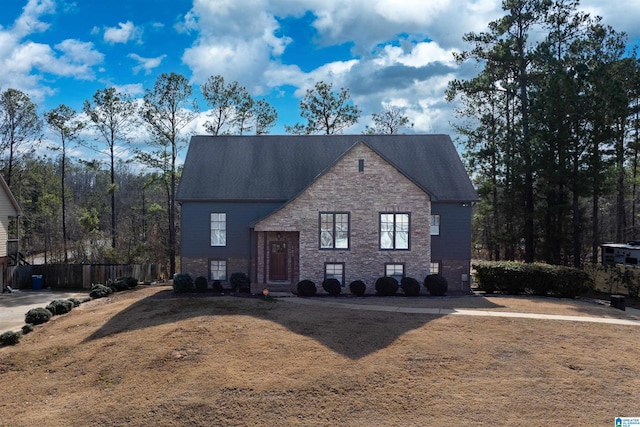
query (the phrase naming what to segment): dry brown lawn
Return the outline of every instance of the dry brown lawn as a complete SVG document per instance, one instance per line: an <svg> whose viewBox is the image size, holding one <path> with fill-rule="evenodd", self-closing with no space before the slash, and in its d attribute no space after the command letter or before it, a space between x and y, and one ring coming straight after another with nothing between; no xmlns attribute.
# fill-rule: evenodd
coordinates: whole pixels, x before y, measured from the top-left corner
<svg viewBox="0 0 640 427"><path fill-rule="evenodd" d="M552 426L611 426L615 416L640 416L640 327L562 321L392 313L331 308L322 305L306 306L279 299L273 303L256 298L220 297L176 297L167 286L151 286L83 304L67 315L59 316L24 337L17 346L0 348L0 425L5 426L401 426ZM592 303L537 298L473 297L440 298L340 298L341 302L381 305L385 304L635 318L629 314Z"/></svg>

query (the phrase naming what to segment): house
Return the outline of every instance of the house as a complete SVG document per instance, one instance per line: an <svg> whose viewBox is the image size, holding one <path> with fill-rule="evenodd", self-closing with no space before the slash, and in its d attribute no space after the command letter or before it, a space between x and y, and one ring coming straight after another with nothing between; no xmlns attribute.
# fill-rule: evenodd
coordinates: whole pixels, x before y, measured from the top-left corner
<svg viewBox="0 0 640 427"><path fill-rule="evenodd" d="M430 273L440 273L448 279L450 292L470 292L471 225L472 205L478 198L451 139L446 135L354 135L270 136L195 136L191 139L176 197L181 206L180 234L181 244L181 271L225 282L234 271L249 274L255 294L264 290L295 290L298 282L305 279L314 281L321 292L324 278L336 277L348 292L350 281L363 280L372 294L376 279L382 276L411 277L421 281Z"/></svg>
<svg viewBox="0 0 640 427"><path fill-rule="evenodd" d="M17 201L5 181L0 175L0 272L0 287L4 292L7 288L8 282L8 266L13 256L13 261L18 260L17 256L19 252L19 239L9 239L10 231L10 224L12 220L16 220L22 215L22 211ZM12 250L8 250L11 243ZM16 223L16 229L20 227Z"/></svg>

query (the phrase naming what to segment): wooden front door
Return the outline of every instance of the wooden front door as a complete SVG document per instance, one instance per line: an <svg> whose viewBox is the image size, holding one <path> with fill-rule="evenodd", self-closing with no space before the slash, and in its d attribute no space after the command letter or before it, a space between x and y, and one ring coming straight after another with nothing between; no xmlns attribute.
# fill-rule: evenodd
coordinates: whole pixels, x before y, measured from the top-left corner
<svg viewBox="0 0 640 427"><path fill-rule="evenodd" d="M284 281L288 280L287 250L287 246L286 242L270 242L269 281Z"/></svg>

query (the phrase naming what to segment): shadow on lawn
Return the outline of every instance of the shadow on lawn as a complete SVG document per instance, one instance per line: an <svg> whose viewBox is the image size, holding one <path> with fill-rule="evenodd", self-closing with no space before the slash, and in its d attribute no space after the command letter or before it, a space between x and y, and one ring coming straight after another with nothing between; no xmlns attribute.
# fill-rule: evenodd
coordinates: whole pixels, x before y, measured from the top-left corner
<svg viewBox="0 0 640 427"><path fill-rule="evenodd" d="M171 290L162 291L136 302L111 318L84 341L88 341L115 335L122 332L142 329L164 324L173 323L202 316L205 323L207 316L250 316L257 319L276 322L296 334L313 339L336 352L353 360L359 359L386 347L409 331L419 328L442 316L425 314L413 314L379 311L365 311L343 308L327 307L322 304L312 305L300 305L277 300L269 301L262 298L249 298L198 296L176 296ZM483 299L482 305L488 308L501 307L479 297ZM387 297L371 297L372 300L380 301ZM406 298L399 298L397 302L411 302ZM350 302L349 298L339 301Z"/></svg>

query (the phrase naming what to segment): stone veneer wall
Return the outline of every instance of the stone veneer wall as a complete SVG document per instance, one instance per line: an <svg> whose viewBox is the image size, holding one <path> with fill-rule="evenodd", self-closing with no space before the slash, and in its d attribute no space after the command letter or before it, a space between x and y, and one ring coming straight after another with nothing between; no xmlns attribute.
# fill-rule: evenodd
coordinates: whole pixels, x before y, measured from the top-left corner
<svg viewBox="0 0 640 427"><path fill-rule="evenodd" d="M214 258L198 257L181 257L181 272L192 274L191 275L194 280L199 276L205 276L210 284L213 282L210 278L209 265L209 260ZM248 275L249 271L249 260L244 258L219 258L227 261L227 281L223 282L223 287L229 287L228 280L233 272L242 272Z"/></svg>
<svg viewBox="0 0 640 427"><path fill-rule="evenodd" d="M374 292L375 279L384 275L384 263L401 263L405 265L405 275L422 281L429 270L430 256L430 220L431 204L429 196L401 173L364 144L358 144L340 160L296 198L275 213L256 224L255 231L299 231L299 278L313 280L321 292L325 263L345 263L345 285L354 280L363 280L368 286L368 292ZM319 250L319 212L350 212L350 250ZM410 250L379 250L379 216L380 212L410 213ZM364 171L359 173L359 160L364 160Z"/></svg>

